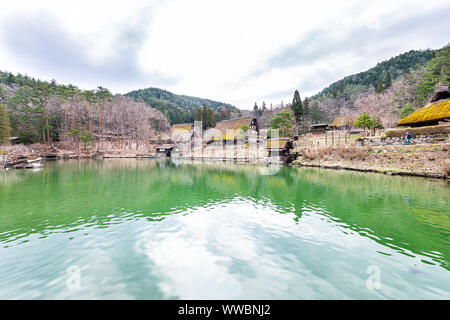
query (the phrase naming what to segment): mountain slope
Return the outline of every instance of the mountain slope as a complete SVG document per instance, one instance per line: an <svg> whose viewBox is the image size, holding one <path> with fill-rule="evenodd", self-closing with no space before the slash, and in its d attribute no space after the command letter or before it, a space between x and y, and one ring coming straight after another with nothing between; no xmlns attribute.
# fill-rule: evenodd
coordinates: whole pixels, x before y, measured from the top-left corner
<svg viewBox="0 0 450 320"><path fill-rule="evenodd" d="M230 109L230 111L237 111L237 108L229 104L201 98L175 94L166 90L155 88L147 88L143 89L135 90L125 94L125 96L133 97L138 100L142 100L157 109L163 112L172 124L178 123L191 122L194 120L194 115L195 109L204 106L217 110L223 108Z"/></svg>
<svg viewBox="0 0 450 320"><path fill-rule="evenodd" d="M408 70L423 66L433 57L433 50L412 50L379 63L375 66L366 71L361 72L353 75L348 76L338 81L333 83L311 98L323 98L327 97L332 98L341 98L348 99L356 93L367 91L371 88L376 87L378 79L384 81L386 72L389 71L393 81L399 78Z"/></svg>

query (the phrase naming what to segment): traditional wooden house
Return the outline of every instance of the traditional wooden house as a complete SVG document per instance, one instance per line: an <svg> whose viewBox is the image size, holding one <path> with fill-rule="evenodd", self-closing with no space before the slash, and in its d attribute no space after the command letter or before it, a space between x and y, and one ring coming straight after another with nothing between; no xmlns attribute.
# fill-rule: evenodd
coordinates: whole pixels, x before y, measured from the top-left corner
<svg viewBox="0 0 450 320"><path fill-rule="evenodd" d="M310 125L310 132L314 134L317 134L324 133L329 129L329 125L325 123L321 123L323 124L316 124Z"/></svg>
<svg viewBox="0 0 450 320"><path fill-rule="evenodd" d="M236 141L237 140L244 139L245 137L244 131L241 129L248 127L249 130L254 130L259 136L259 126L256 118L252 117L245 117L241 118L221 121L216 123L215 129L219 130L223 135L220 137L212 137L212 140L218 140L222 139L223 141L232 140Z"/></svg>
<svg viewBox="0 0 450 320"><path fill-rule="evenodd" d="M174 145L172 144L163 144L156 147L156 155L159 157L170 157L172 152L174 148Z"/></svg>
<svg viewBox="0 0 450 320"><path fill-rule="evenodd" d="M289 153L289 151L293 148L293 144L291 139L289 138L275 138L273 139L267 139L267 144L266 148L268 152L269 157L275 156L282 157L287 157Z"/></svg>
<svg viewBox="0 0 450 320"><path fill-rule="evenodd" d="M339 117L335 117L332 123L330 123L329 127L334 130L340 130L349 129L352 127L355 120L353 117L349 116L337 116Z"/></svg>
<svg viewBox="0 0 450 320"><path fill-rule="evenodd" d="M170 135L171 139L173 142L186 141L190 141L193 135L193 124L189 123L186 123L182 124L175 124L171 127L170 131Z"/></svg>
<svg viewBox="0 0 450 320"><path fill-rule="evenodd" d="M415 127L435 125L439 124L441 122L450 122L450 85L447 84L438 88L438 89L431 100L430 104L416 111L404 118L399 121L397 125L400 126L408 126Z"/></svg>

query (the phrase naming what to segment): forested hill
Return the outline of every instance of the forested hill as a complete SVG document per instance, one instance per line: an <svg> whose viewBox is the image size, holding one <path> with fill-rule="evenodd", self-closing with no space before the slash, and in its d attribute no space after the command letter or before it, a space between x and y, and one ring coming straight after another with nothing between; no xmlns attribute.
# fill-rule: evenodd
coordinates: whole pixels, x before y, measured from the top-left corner
<svg viewBox="0 0 450 320"><path fill-rule="evenodd" d="M218 112L228 110L232 112L238 110L237 108L229 104L196 97L192 97L183 95L178 95L162 89L156 88L147 88L133 91L126 94L125 95L145 102L164 113L172 124L179 123L191 122L194 120L195 110L205 105L209 108L213 109Z"/></svg>
<svg viewBox="0 0 450 320"><path fill-rule="evenodd" d="M393 81L399 78L408 70L415 69L425 65L433 56L433 50L412 50L379 63L375 66L366 71L351 75L333 83L311 98L322 98L326 97L333 98L341 98L348 99L353 95L369 90L371 88L376 88L378 84L384 85L386 80Z"/></svg>

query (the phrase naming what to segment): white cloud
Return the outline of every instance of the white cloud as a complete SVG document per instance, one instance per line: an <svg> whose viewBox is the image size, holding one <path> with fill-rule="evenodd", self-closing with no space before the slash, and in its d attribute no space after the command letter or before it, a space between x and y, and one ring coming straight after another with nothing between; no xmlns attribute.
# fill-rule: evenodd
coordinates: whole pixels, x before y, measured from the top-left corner
<svg viewBox="0 0 450 320"><path fill-rule="evenodd" d="M9 21L2 25L4 34L28 19L42 19L42 25L48 27L47 17L52 17L61 29L73 43L76 54L82 54L87 70L94 70L91 74L71 78L72 69L56 68L54 72L30 62L8 49L8 42L0 46L0 69L27 73L34 76L74 82L81 87L90 87L95 83L107 85L114 91L124 93L130 90L150 86L163 87L176 93L193 95L233 103L242 108L250 108L254 102L272 97L274 103L291 100L290 89L299 88L303 96L314 94L325 86L343 76L369 68L375 63L408 50L431 47L436 48L446 44L446 33L432 37L410 34L396 32L396 23L400 21L414 22L415 16L441 8L448 10L448 2L439 0L431 2L421 1L334 1L247 1L170 0L166 1L132 1L122 2L100 1L37 1L5 2L0 4L0 21ZM121 77L119 73L107 74L108 63L136 66L132 74ZM355 30L379 33L376 44L359 39L350 46ZM322 41L301 42L303 38L316 34L326 38ZM286 65L270 65L271 59L281 56ZM424 31L434 30L438 24L431 20L429 25L423 27ZM342 43L341 52L325 54L327 50L335 50ZM128 38L138 38L135 45L126 44ZM172 81L158 83L158 79L172 79ZM33 37L35 30L29 30L29 36ZM286 54L294 54L291 62ZM324 73L329 76L321 78L317 76ZM99 66L103 66L102 72L98 71Z"/></svg>

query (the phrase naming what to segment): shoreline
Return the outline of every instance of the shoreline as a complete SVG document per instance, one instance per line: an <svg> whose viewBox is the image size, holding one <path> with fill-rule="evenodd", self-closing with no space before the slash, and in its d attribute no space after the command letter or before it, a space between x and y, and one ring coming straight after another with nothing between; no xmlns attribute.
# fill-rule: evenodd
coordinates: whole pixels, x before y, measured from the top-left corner
<svg viewBox="0 0 450 320"><path fill-rule="evenodd" d="M340 170L353 171L363 173L375 173L394 176L406 176L426 178L446 180L450 179L450 176L446 176L443 172L442 174L432 172L428 173L424 172L411 172L391 169L385 168L385 170L382 169L370 168L354 167L338 165L339 164L333 165L309 164L300 164L288 164L288 166L296 167L315 168L334 170Z"/></svg>
<svg viewBox="0 0 450 320"><path fill-rule="evenodd" d="M440 179L450 179L450 144L446 143L440 144L430 144L369 146L345 146L314 148L298 148L294 151L296 155L296 159L290 164L294 166L315 167L327 169L344 170L379 173L396 176L410 176Z"/></svg>

